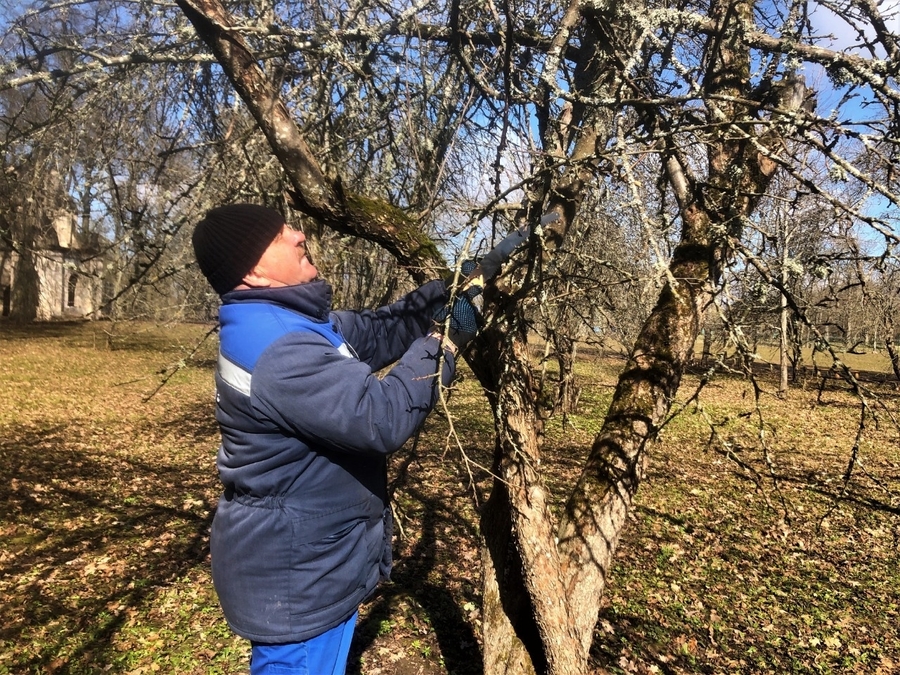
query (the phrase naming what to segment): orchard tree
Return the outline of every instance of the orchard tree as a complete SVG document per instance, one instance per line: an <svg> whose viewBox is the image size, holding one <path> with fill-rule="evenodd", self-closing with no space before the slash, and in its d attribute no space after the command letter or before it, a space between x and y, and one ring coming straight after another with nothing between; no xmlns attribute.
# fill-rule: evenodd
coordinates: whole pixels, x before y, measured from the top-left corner
<svg viewBox="0 0 900 675"><path fill-rule="evenodd" d="M896 317L900 311L900 272L896 260L885 260L875 265L868 282L864 287L866 301L870 304L877 317L878 325L881 329L881 339L884 347L888 354L895 379L900 380L900 333L898 329Z"/></svg>
<svg viewBox="0 0 900 675"><path fill-rule="evenodd" d="M735 1L675 10L642 4L572 2L566 6L426 5L421 10L427 24L410 11L393 16L359 5L351 15L359 22L335 32L346 45L373 45L358 66L363 80L391 35L406 35L422 53L435 44L467 74L503 144L513 124L535 142L532 171L522 186L521 217L534 222L541 211L555 210L562 218L535 239L520 289L500 288L486 297L492 320L469 359L492 401L497 432L493 490L484 511L484 672L584 673L598 610L612 558L646 465L648 446L668 414L699 331L700 321L775 174L781 169L812 191L823 191L806 172L795 148L813 149L840 171L894 204L890 186L858 168L836 149L839 141L867 143L868 135L819 116L799 69L805 62L826 68L836 80L864 90L885 109L881 132L889 129L896 100L891 61L821 48L802 7ZM633 153L653 153L658 163L658 205L646 215L672 214L680 228L660 297L637 337L605 421L560 519L554 518L539 470L541 430L523 311L541 281L542 263L559 250L570 232L592 180L599 175L621 181L639 196ZM179 0L179 4L231 79L266 134L294 186L297 208L335 228L382 241L415 274L436 260L416 221L368 198L344 190L337 174L325 172L242 32L240 22L215 0ZM896 241L895 231L865 205L832 200L836 211L874 228L889 245ZM873 6L859 10L873 28L871 50L889 57L898 49ZM292 28L255 25L254 39L263 31L282 36Z"/></svg>
<svg viewBox="0 0 900 675"><path fill-rule="evenodd" d="M833 271L830 252L850 250L850 243L841 224L844 219L836 218L827 201L783 174L776 177L769 194L762 201L757 215L748 223L746 243L740 254L744 259L731 267L726 304L720 308L734 326L740 326L750 342L747 347L755 352L759 343L772 344L776 335L781 374L779 392L783 394L800 366L804 344L809 335L802 321L814 321L812 314L814 305L820 298L819 291ZM824 167L819 166L816 173L808 166L811 177L818 175L818 182L828 181Z"/></svg>

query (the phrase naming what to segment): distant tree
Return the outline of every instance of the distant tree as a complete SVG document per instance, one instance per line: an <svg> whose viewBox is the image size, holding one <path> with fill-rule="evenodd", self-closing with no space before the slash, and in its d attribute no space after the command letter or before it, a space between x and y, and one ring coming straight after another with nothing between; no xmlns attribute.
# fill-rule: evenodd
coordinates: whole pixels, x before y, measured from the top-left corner
<svg viewBox="0 0 900 675"><path fill-rule="evenodd" d="M667 218L659 218L649 221L632 212L625 204L630 200L612 185L588 188L580 213L562 246L541 270L539 282L543 301L534 304L536 332L545 340L544 360L556 360L558 377L549 407L564 416L575 411L580 389L574 375L578 345L585 343L601 350L614 350L624 355L628 353L658 294L669 252L666 237Z"/></svg>
<svg viewBox="0 0 900 675"><path fill-rule="evenodd" d="M900 311L900 268L895 260L886 259L873 266L872 276L865 288L864 298L876 317L876 327L880 329L881 340L884 348L888 354L894 376L900 382L900 331L896 317Z"/></svg>

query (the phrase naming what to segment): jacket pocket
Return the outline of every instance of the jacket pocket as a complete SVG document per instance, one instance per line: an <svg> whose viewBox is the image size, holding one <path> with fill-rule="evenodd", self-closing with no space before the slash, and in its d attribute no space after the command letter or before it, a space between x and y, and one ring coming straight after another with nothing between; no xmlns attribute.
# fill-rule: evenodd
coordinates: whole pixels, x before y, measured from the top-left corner
<svg viewBox="0 0 900 675"><path fill-rule="evenodd" d="M298 521L294 523L291 578L291 613L296 616L319 613L334 605L345 603L351 597L360 593L366 582L368 559L366 536L370 524L366 518L356 518L334 533L309 542L308 522Z"/></svg>

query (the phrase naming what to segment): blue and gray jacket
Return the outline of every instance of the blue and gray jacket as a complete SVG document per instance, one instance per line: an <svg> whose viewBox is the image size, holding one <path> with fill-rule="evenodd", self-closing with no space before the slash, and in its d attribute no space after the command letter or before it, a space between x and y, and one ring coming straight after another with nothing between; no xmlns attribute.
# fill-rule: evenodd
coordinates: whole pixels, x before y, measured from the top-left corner
<svg viewBox="0 0 900 675"><path fill-rule="evenodd" d="M224 295L220 315L220 354L216 376L217 416L223 438L216 463L225 488L211 528L212 576L226 618L237 635L269 644L307 640L346 620L391 570L391 523L386 491L386 456L398 449L417 431L437 400L438 371L445 386L453 378L453 358L444 354L437 339L425 336L435 311L447 300L446 288L440 280L425 285L391 305L372 311L331 313L331 286L320 280L284 288L235 291ZM396 364L382 379L373 373L391 364Z"/></svg>

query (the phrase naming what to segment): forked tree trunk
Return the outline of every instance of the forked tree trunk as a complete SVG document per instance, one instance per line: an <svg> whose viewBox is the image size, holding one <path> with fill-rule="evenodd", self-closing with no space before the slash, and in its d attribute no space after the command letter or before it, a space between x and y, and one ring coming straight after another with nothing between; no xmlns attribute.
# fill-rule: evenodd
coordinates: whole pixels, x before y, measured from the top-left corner
<svg viewBox="0 0 900 675"><path fill-rule="evenodd" d="M597 436L579 482L574 489L559 528L554 527L540 473L539 424L532 417L526 352L520 340L510 344L504 360L507 376L501 382L496 406L500 459L494 468L497 478L482 517L482 532L485 539L485 580L483 604L485 674L523 675L528 674L581 675L587 671L588 654L610 566L644 469L647 446L669 409L698 335L703 310L709 299L709 254L706 248L682 245L671 268L678 285L666 287L642 329L618 385L602 431Z"/></svg>
<svg viewBox="0 0 900 675"><path fill-rule="evenodd" d="M751 0L713 2L710 14L721 22L722 32L710 41L716 53L706 82L710 94L722 96L710 117L736 121L732 129L709 141L707 178L696 180L674 146L664 157L666 173L680 208L682 232L669 269L668 282L640 332L625 369L620 376L613 400L579 479L570 496L558 528L554 528L540 474L539 429L529 415L535 403L521 338L499 352L504 366L494 408L499 440L494 491L484 513L482 532L486 539L484 619L485 675L581 675L588 671L589 648L615 551L644 472L648 446L668 414L697 337L703 315L728 254L728 238L713 233L725 231L740 237L741 220L752 213L778 166L765 153L779 141L775 133L757 139L747 135L752 111L736 101L745 96L749 75L749 54L742 40L743 27L751 24L753 5Z"/></svg>
<svg viewBox="0 0 900 675"><path fill-rule="evenodd" d="M565 587L555 540L555 532L547 493L540 475L539 441L541 426L534 413L537 403L525 341L520 338L505 341L503 367L494 411L498 435L498 460L493 469L498 478L483 512L481 526L484 539L484 587L483 608L485 673L582 673L584 663L572 613L565 600Z"/></svg>

